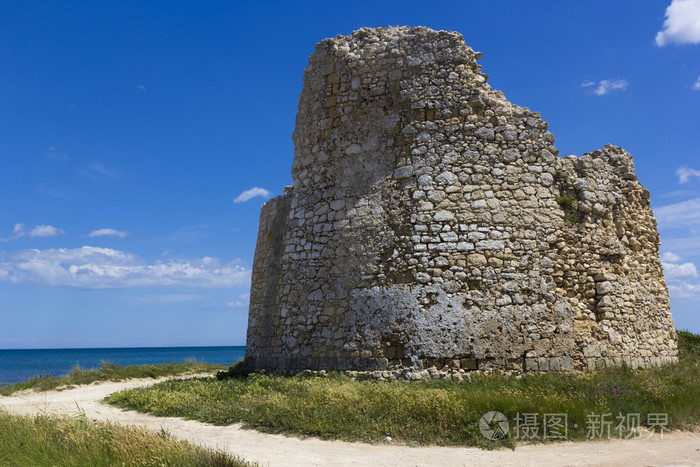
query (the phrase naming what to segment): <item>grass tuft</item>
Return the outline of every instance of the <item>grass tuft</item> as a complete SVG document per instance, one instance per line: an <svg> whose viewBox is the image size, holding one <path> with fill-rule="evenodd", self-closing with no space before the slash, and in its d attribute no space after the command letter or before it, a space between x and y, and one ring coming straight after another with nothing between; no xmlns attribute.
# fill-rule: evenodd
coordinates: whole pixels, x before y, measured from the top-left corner
<svg viewBox="0 0 700 467"><path fill-rule="evenodd" d="M556 200L558 204L564 212L564 220L571 224L578 223L579 217L576 205L577 199L573 194L565 193L558 197Z"/></svg>
<svg viewBox="0 0 700 467"><path fill-rule="evenodd" d="M130 427L91 421L80 415L72 418L49 415L39 415L32 417L12 415L0 410L0 465L73 465L77 466L100 465L141 466L162 466L167 465L241 467L252 465L243 460L220 451L213 451L182 441L171 439L169 434L153 433L144 428Z"/></svg>

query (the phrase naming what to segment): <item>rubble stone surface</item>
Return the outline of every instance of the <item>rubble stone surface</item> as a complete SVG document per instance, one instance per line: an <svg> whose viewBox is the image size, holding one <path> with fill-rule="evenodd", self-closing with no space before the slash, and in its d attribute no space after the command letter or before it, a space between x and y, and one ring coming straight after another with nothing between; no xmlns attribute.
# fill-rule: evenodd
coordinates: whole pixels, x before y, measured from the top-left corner
<svg viewBox="0 0 700 467"><path fill-rule="evenodd" d="M590 370L624 363L634 368L673 363L677 358L676 335L669 309L668 291L659 257L659 236L646 189L638 182L630 153L611 145L581 156L558 157L555 139L538 113L510 103L500 91L492 90L477 61L482 55L468 47L459 33L425 28L366 28L320 42L310 57L299 102L294 139L293 185L262 206L253 271L245 362L248 368L290 372L327 369L427 373L429 368L460 373L466 370L497 368L548 371Z"/></svg>

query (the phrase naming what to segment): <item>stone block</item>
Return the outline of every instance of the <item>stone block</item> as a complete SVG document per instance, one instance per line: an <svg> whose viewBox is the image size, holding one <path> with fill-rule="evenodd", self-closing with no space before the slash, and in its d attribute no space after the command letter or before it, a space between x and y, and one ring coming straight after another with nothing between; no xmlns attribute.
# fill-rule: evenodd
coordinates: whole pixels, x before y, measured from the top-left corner
<svg viewBox="0 0 700 467"><path fill-rule="evenodd" d="M536 358L530 357L526 357L524 360L524 367L525 371L535 371L539 370L538 359Z"/></svg>
<svg viewBox="0 0 700 467"><path fill-rule="evenodd" d="M477 370L478 368L478 362L476 358L463 358L461 359L460 360L460 365L461 369L468 370Z"/></svg>

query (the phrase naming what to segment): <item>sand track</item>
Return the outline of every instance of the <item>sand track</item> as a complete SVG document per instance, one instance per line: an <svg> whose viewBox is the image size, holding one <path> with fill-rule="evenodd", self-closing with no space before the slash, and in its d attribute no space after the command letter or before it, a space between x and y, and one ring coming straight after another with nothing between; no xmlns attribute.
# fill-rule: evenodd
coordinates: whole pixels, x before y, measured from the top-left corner
<svg viewBox="0 0 700 467"><path fill-rule="evenodd" d="M543 445L524 445L512 450L486 451L476 448L442 447L431 446L415 448L397 445L373 445L314 439L306 439L266 434L233 426L222 427L170 417L160 417L123 410L106 405L101 402L108 394L123 389L150 385L159 380L143 379L123 382L112 382L82 386L62 391L34 392L30 391L0 398L0 406L11 413L31 415L41 413L75 415L80 407L90 419L109 421L126 425L142 425L154 430L167 429L174 436L194 443L227 451L263 465L278 466L340 465L373 466L447 465L451 466L472 465L524 466L573 465L671 465L675 466L688 465L700 466L700 433L676 432L664 435L663 439L656 435L650 439L618 440L582 442L567 442Z"/></svg>

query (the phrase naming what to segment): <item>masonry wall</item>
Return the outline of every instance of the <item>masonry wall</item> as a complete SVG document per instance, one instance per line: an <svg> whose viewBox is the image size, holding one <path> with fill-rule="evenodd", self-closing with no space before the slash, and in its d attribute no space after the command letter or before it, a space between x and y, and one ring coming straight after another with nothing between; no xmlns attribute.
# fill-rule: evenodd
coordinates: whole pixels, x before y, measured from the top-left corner
<svg viewBox="0 0 700 467"><path fill-rule="evenodd" d="M460 33L406 27L366 29L318 43L305 72L294 135L293 186L263 206L253 274L246 358L248 368L290 371L305 369L381 370L391 368L457 367L467 369L496 367L544 370L591 369L624 362L638 368L676 360L675 332L669 310L668 293L659 259L659 239L647 192L637 180L630 154L612 145L581 157L558 158L555 139L538 113L509 103L501 92L492 90L476 61L482 55L466 46Z"/></svg>

